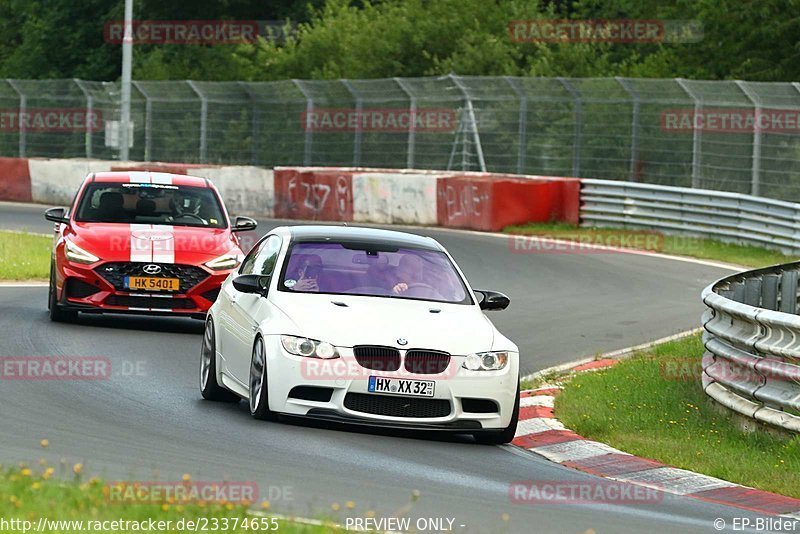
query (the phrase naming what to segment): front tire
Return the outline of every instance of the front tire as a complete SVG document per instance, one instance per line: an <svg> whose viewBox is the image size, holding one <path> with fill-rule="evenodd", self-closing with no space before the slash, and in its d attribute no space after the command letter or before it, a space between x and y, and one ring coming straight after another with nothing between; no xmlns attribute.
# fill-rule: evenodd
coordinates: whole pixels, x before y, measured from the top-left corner
<svg viewBox="0 0 800 534"><path fill-rule="evenodd" d="M204 399L221 402L229 402L233 403L241 400L239 396L219 385L217 381L216 358L215 334L212 317L208 317L206 324L201 351L200 382L201 393Z"/></svg>
<svg viewBox="0 0 800 534"><path fill-rule="evenodd" d="M520 400L520 386L518 381L516 393L516 399L510 423L506 428L498 431L491 431L483 433L478 433L474 434L475 441L480 444L497 445L506 444L511 442L515 436L519 418Z"/></svg>
<svg viewBox="0 0 800 534"><path fill-rule="evenodd" d="M250 413L256 419L273 421L277 420L277 414L269 409L269 401L267 371L266 354L264 343L262 338L258 336L255 341L252 353L249 384L250 386L249 399Z"/></svg>
<svg viewBox="0 0 800 534"><path fill-rule="evenodd" d="M50 281L49 285L48 302L49 316L51 321L56 322L72 322L76 320L78 313L73 310L66 310L58 304L54 265L51 263Z"/></svg>

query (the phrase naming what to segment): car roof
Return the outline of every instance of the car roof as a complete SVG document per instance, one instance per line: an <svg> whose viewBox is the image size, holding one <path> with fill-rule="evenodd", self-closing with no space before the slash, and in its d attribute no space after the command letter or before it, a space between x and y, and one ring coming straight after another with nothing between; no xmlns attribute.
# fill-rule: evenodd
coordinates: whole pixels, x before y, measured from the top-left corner
<svg viewBox="0 0 800 534"><path fill-rule="evenodd" d="M437 251L442 251L442 246L432 238L403 232L373 228L336 225L297 225L282 227L290 234L292 242L312 242L325 240L362 243L373 243L377 245L416 248Z"/></svg>
<svg viewBox="0 0 800 534"><path fill-rule="evenodd" d="M90 174L87 178L89 181L107 183L146 183L181 186L196 187L210 187L209 181L205 178L169 173L145 171L109 171Z"/></svg>

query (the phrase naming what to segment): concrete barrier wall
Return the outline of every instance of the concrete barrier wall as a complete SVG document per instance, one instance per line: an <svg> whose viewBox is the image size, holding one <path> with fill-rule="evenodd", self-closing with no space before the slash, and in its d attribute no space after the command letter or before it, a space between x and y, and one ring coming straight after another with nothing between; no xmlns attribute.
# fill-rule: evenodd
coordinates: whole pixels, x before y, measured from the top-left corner
<svg viewBox="0 0 800 534"><path fill-rule="evenodd" d="M437 171L312 167L279 167L274 170L250 166L215 166L192 164L142 162L122 162L80 159L28 159L0 158L0 199L65 205L71 202L78 187L88 173L104 171L153 171L195 175L210 179L219 190L231 214L306 220L367 222L389 224L434 225L499 232L506 225L530 222L578 222L580 198L580 180L571 178L540 177Z"/></svg>
<svg viewBox="0 0 800 534"><path fill-rule="evenodd" d="M352 187L354 199L353 221L388 224L406 224L435 225L437 221L437 197L436 184L439 177L430 173L366 172L362 173L354 173L352 177Z"/></svg>
<svg viewBox="0 0 800 534"><path fill-rule="evenodd" d="M28 159L32 193L32 201L40 203L65 205L71 203L78 188L88 173L110 170L114 162L99 160L77 159Z"/></svg>
<svg viewBox="0 0 800 534"><path fill-rule="evenodd" d="M28 202L32 201L31 181L28 160L23 158L0 158L0 199L15 201Z"/></svg>

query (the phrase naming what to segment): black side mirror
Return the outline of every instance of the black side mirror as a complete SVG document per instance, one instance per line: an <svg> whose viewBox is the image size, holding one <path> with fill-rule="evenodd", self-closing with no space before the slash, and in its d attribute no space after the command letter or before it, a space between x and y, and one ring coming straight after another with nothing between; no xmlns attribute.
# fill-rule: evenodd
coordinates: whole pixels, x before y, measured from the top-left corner
<svg viewBox="0 0 800 534"><path fill-rule="evenodd" d="M271 277L253 274L249 274L245 275L240 275L233 279L232 284L236 290L243 293L258 294L265 297L267 294L270 278Z"/></svg>
<svg viewBox="0 0 800 534"><path fill-rule="evenodd" d="M510 305L510 299L502 293L488 290L475 290L475 292L482 296L482 298L479 303L480 309L488 311L493 310L504 310Z"/></svg>
<svg viewBox="0 0 800 534"><path fill-rule="evenodd" d="M258 224L257 221L249 217L242 216L238 216L235 218L235 222L231 230L233 232L241 232L255 230Z"/></svg>
<svg viewBox="0 0 800 534"><path fill-rule="evenodd" d="M66 209L62 207L55 207L45 210L45 216L46 220L57 223L68 224L69 222L69 218L65 216L66 212Z"/></svg>

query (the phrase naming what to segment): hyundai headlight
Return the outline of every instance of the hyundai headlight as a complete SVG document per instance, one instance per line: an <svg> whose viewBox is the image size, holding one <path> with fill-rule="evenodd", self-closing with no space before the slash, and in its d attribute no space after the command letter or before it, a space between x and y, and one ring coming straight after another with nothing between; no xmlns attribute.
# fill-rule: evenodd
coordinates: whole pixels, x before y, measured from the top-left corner
<svg viewBox="0 0 800 534"><path fill-rule="evenodd" d="M236 252L230 252L204 264L207 268L214 270L227 270L234 269L240 265L241 261L241 255Z"/></svg>
<svg viewBox="0 0 800 534"><path fill-rule="evenodd" d="M281 342L285 350L291 354L299 356L326 359L339 358L338 352L332 344L307 338L287 335L281 335Z"/></svg>
<svg viewBox="0 0 800 534"><path fill-rule="evenodd" d="M79 247L69 239L65 239L65 254L67 259L73 262L83 264L91 264L100 260L100 258L90 253Z"/></svg>
<svg viewBox="0 0 800 534"><path fill-rule="evenodd" d="M471 371L488 371L501 370L506 367L509 361L510 353L507 351L495 351L491 352L487 352L471 354L466 357L462 367Z"/></svg>

